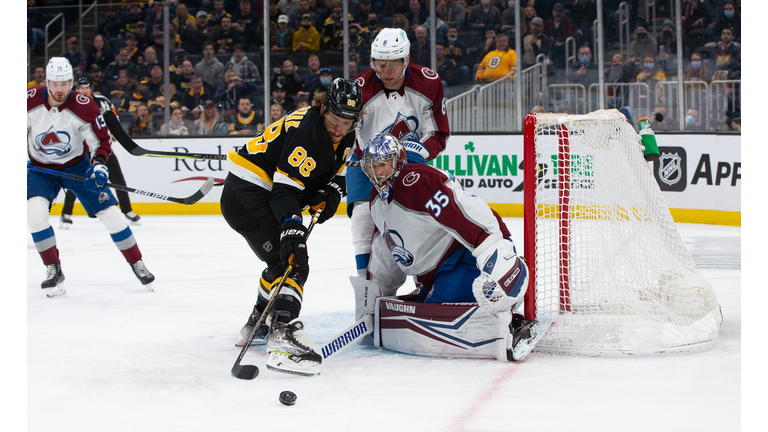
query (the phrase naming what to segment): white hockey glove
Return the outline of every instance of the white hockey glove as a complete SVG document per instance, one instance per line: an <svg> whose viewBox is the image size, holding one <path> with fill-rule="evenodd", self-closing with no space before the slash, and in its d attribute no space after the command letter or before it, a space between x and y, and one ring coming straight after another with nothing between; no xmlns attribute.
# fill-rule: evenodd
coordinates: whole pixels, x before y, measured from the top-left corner
<svg viewBox="0 0 768 432"><path fill-rule="evenodd" d="M481 272L473 283L473 293L479 305L492 313L509 309L518 302L522 301L528 285L528 269L522 259L517 255L513 242L502 238L483 250L473 252L477 259L477 265Z"/></svg>
<svg viewBox="0 0 768 432"><path fill-rule="evenodd" d="M89 167L86 173L87 180L85 182L85 188L92 192L97 192L104 187L107 182L109 176L109 172L107 168L104 164L96 162L93 166Z"/></svg>
<svg viewBox="0 0 768 432"><path fill-rule="evenodd" d="M375 314L375 299L383 295L382 291L376 282L368 280L365 277L351 276L350 281L355 292L355 298L356 308L355 319L358 320L367 314Z"/></svg>
<svg viewBox="0 0 768 432"><path fill-rule="evenodd" d="M407 154L407 162L424 163L428 159L430 155L428 150L424 145L417 141L405 141L404 139L401 143L405 149Z"/></svg>

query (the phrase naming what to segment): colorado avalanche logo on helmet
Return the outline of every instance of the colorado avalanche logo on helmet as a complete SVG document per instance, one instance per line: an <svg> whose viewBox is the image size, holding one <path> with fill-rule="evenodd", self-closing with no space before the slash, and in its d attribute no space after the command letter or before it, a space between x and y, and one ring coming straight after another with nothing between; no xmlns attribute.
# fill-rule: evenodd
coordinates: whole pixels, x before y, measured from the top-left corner
<svg viewBox="0 0 768 432"><path fill-rule="evenodd" d="M383 234L388 247L395 261L406 267L412 265L414 259L412 254L408 250L404 248L404 242L402 236L397 231L388 229L385 223L385 231Z"/></svg>
<svg viewBox="0 0 768 432"><path fill-rule="evenodd" d="M71 145L70 144L71 138L70 134L64 131L58 131L52 125L46 132L39 134L35 137L35 149L48 155L59 155L68 153L71 149Z"/></svg>
<svg viewBox="0 0 768 432"><path fill-rule="evenodd" d="M387 44L387 40L385 39L382 44L382 46L386 46Z"/></svg>
<svg viewBox="0 0 768 432"><path fill-rule="evenodd" d="M416 141L420 142L418 131L419 127L419 119L415 116L406 116L399 112L398 113L394 122L394 123L381 131L381 133L387 133L392 135L401 141Z"/></svg>

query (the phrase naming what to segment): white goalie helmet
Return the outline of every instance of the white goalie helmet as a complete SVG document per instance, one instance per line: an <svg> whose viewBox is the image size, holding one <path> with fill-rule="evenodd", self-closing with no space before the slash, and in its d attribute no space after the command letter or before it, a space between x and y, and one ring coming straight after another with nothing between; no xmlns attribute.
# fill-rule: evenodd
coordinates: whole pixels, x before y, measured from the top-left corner
<svg viewBox="0 0 768 432"><path fill-rule="evenodd" d="M69 61L63 57L52 57L49 61L46 70L46 81L51 81L55 82L64 81L73 81L74 77L72 67Z"/></svg>
<svg viewBox="0 0 768 432"><path fill-rule="evenodd" d="M385 133L375 135L365 144L361 161L361 169L374 185L383 200L387 200L390 196L392 192L392 185L400 172L407 162L406 150L395 136ZM388 168L381 168L384 166L388 166Z"/></svg>

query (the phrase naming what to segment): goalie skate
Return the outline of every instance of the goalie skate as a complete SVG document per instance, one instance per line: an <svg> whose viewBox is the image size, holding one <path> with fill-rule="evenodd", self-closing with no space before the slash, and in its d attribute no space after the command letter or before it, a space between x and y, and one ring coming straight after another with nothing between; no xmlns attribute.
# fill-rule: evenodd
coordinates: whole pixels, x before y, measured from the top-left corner
<svg viewBox="0 0 768 432"><path fill-rule="evenodd" d="M47 297L51 298L56 296L65 294L66 292L65 288L63 284L65 277L62 271L60 262L46 266L46 279L42 282L41 286Z"/></svg>
<svg viewBox="0 0 768 432"><path fill-rule="evenodd" d="M517 327L513 327L513 324L509 324L511 333L507 353L507 357L509 361L519 361L525 358L532 350L540 339L545 335L552 325L552 322L545 322L541 323L535 320L526 321L524 319Z"/></svg>
<svg viewBox="0 0 768 432"><path fill-rule="evenodd" d="M276 323L267 341L267 351L269 356L265 366L271 371L307 376L319 375L322 357L311 348L298 340L303 336L304 323L298 318L288 323Z"/></svg>

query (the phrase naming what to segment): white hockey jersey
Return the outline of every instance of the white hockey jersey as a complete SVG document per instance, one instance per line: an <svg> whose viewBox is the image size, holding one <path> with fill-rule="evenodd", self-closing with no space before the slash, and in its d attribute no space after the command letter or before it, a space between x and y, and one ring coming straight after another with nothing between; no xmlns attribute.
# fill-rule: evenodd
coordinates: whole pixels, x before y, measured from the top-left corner
<svg viewBox="0 0 768 432"><path fill-rule="evenodd" d="M28 154L32 164L43 168L56 169L77 164L88 151L91 158L100 154L106 161L111 153L108 129L99 108L91 98L73 90L66 102L58 107L51 107L47 101L47 89L43 87L35 87L28 90L27 95L28 110L27 114Z"/></svg>
<svg viewBox="0 0 768 432"><path fill-rule="evenodd" d="M407 275L415 275L418 283L431 290L434 276L441 264L453 253L463 247L472 251L485 242L491 243L510 236L509 231L499 216L481 199L465 191L450 173L425 164L409 163L402 170L394 183L391 199L386 201L372 195L371 213L376 229L372 243L371 258L368 269L371 279L376 281L384 292L391 292L404 283Z"/></svg>

